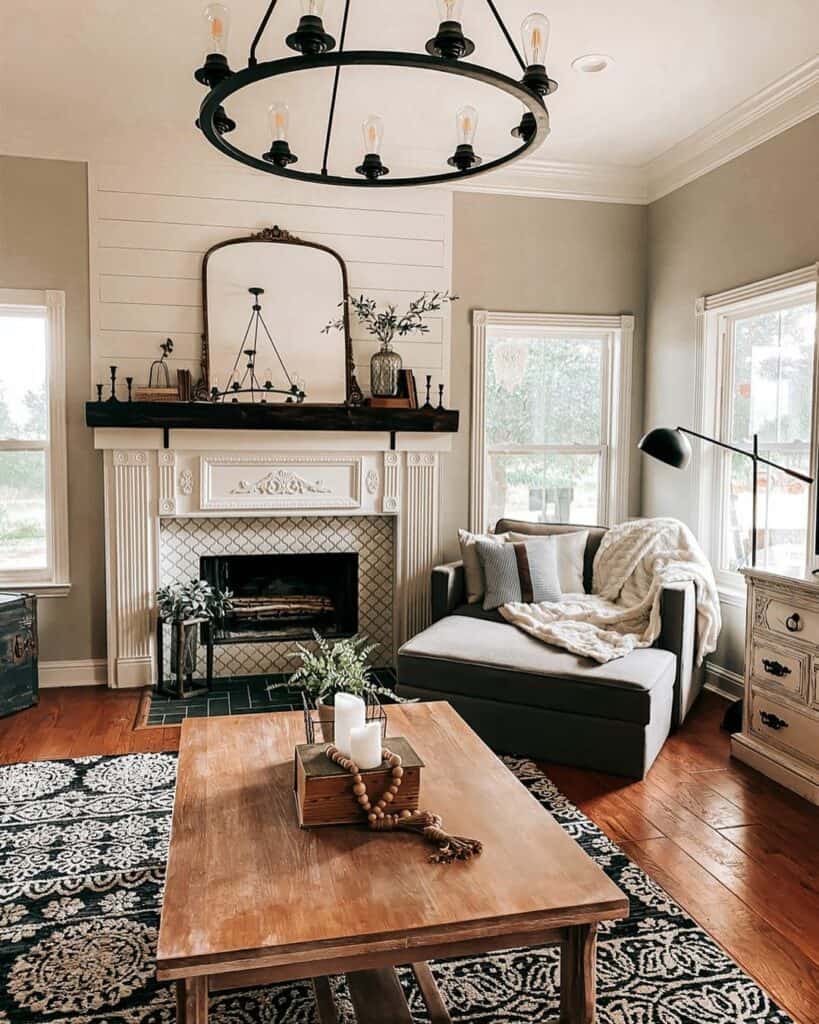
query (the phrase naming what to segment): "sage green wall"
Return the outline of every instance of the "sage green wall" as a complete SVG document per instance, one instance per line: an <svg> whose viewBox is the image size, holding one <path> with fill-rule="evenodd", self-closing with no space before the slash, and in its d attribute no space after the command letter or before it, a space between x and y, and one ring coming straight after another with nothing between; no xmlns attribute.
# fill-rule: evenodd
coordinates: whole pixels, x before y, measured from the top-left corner
<svg viewBox="0 0 819 1024"><path fill-rule="evenodd" d="M453 454L443 456L441 515L441 535L446 557L457 556L457 529L468 524L470 450L472 311L479 308L497 311L615 315L633 313L636 317L632 403L632 421L635 444L642 425L646 229L647 215L645 206L455 193L453 217L453 289L460 297L452 309L451 395L447 404L461 411L461 428L454 440ZM629 511L639 512L640 464L635 452L632 464Z"/></svg>
<svg viewBox="0 0 819 1024"><path fill-rule="evenodd" d="M663 424L691 424L694 416L695 299L805 266L819 258L819 114L654 203L648 211L648 339L646 369L646 429ZM648 515L672 514L696 526L694 493L686 474L647 461L643 471L643 512ZM711 661L741 674L744 664L744 609L723 606L725 625L718 650Z"/></svg>
<svg viewBox="0 0 819 1024"><path fill-rule="evenodd" d="M0 157L0 288L60 289L66 294L66 386L68 433L68 488L71 590L69 597L40 599L40 656L43 661L81 660L105 657L105 618L102 459L93 449L92 432L84 425L84 408L90 376L87 180L85 163L7 157Z"/></svg>

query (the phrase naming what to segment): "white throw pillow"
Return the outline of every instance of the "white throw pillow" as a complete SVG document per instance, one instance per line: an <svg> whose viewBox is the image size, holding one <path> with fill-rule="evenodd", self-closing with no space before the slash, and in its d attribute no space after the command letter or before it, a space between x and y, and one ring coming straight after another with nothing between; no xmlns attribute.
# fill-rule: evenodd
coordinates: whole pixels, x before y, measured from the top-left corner
<svg viewBox="0 0 819 1024"><path fill-rule="evenodd" d="M562 593L584 593L584 557L589 534L587 529L574 532L550 534L556 542L556 550L558 577ZM511 532L506 537L511 541L525 541L541 535L535 534L526 534Z"/></svg>
<svg viewBox="0 0 819 1024"><path fill-rule="evenodd" d="M477 550L477 541L481 540L499 544L505 543L509 538L509 534L475 534L459 528L458 535L464 569L467 600L469 604L477 604L483 599L485 588L485 574Z"/></svg>

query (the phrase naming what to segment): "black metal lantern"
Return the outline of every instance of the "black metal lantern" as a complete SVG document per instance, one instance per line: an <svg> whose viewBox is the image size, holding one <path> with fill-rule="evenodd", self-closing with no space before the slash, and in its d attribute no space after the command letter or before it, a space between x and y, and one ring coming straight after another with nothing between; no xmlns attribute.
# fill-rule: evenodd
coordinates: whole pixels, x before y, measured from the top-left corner
<svg viewBox="0 0 819 1024"><path fill-rule="evenodd" d="M196 125L210 143L228 157L255 169L297 180L344 186L395 187L447 182L489 171L516 161L542 144L549 132L549 115L543 98L558 87L545 70L545 51L548 40L548 20L542 15L529 15L523 26L525 60L508 31L493 0L486 1L522 72L519 81L496 70L460 60L474 52L475 44L464 35L460 18L464 0L439 0L440 23L436 36L427 43L425 53L345 49L351 0L345 0L339 44L325 31L322 19L324 0L302 0L302 14L296 30L285 37L286 44L300 55L264 62L257 61L256 51L278 1L270 1L251 44L246 68L232 72L226 56L228 13L222 4L211 4L204 12L208 32L203 66L195 72L196 79L210 90L201 105ZM392 177L381 156L384 127L378 115L370 115L364 122L365 146L361 162L352 173L330 173L328 166L341 69L361 66L418 69L475 80L518 99L523 107L520 123L510 130L520 144L501 156L483 162L475 152L474 141L477 111L468 106L457 114L458 140L454 153L445 161L449 169L413 176ZM233 94L256 83L301 71L334 68L321 167L313 170L292 167L298 160L287 137L288 117L281 115L281 103L270 107L272 135L270 146L261 156L241 149L225 138L236 126L225 110L225 103ZM464 110L474 111L465 132ZM279 110L279 123L273 123L274 108Z"/></svg>

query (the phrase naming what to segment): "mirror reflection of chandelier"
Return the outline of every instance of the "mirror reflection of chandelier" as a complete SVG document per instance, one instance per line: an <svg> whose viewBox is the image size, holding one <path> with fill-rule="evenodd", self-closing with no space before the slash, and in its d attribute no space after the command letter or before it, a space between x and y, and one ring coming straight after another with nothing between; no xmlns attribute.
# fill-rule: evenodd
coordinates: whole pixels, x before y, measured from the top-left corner
<svg viewBox="0 0 819 1024"><path fill-rule="evenodd" d="M283 395L287 403L302 403L307 395L303 387L291 377L273 338L262 316L260 298L264 291L262 287L251 287L247 290L253 297L251 316L225 389L220 391L215 382L211 390L211 399L215 402L223 402L227 399L238 403L240 395L250 396L250 401L265 404L275 395ZM258 346L260 338L260 326L263 332L262 343L266 336L289 387L276 387L272 382L273 371L265 369L263 382L257 375Z"/></svg>
<svg viewBox="0 0 819 1024"><path fill-rule="evenodd" d="M302 15L295 30L285 37L286 45L299 56L259 62L255 53L278 1L271 0L251 43L246 67L235 72L228 63L229 11L221 2L205 7L206 49L204 62L194 75L209 91L201 106L196 125L211 144L227 156L258 170L294 179L332 185L390 187L442 182L483 173L517 160L538 148L550 132L545 97L557 89L557 83L546 74L546 56L550 27L545 14L531 13L521 25L523 52L516 45L493 0L485 1L522 72L520 79L462 59L474 53L476 44L465 36L461 22L463 0L435 0L439 15L438 32L427 42L424 53L346 49L351 0L345 0L338 47L323 25L324 0L301 0ZM418 69L471 79L519 99L523 107L520 122L509 126L516 143L506 154L484 161L475 151L478 109L468 104L453 112L457 139L454 152L440 163L450 167L419 176L393 177L381 158L386 125L375 112L363 117L363 157L354 174L330 174L328 169L341 70L355 66ZM306 70L334 68L334 77L328 97L328 112L321 169L298 169L299 156L291 150L289 108L275 98L268 110L271 143L263 154L244 151L226 139L237 126L223 106L237 92L258 82Z"/></svg>

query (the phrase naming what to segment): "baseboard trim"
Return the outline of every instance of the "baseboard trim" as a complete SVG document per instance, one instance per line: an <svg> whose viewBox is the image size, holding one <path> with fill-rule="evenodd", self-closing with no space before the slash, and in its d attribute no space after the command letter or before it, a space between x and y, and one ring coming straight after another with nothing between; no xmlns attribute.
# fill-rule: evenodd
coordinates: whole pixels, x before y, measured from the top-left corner
<svg viewBox="0 0 819 1024"><path fill-rule="evenodd" d="M727 699L734 701L742 698L744 694L744 677L719 665L706 662L706 673L705 688Z"/></svg>
<svg viewBox="0 0 819 1024"><path fill-rule="evenodd" d="M77 660L40 662L38 667L39 683L40 688L47 688L106 685L108 681L107 663L106 659L89 659L87 660Z"/></svg>

